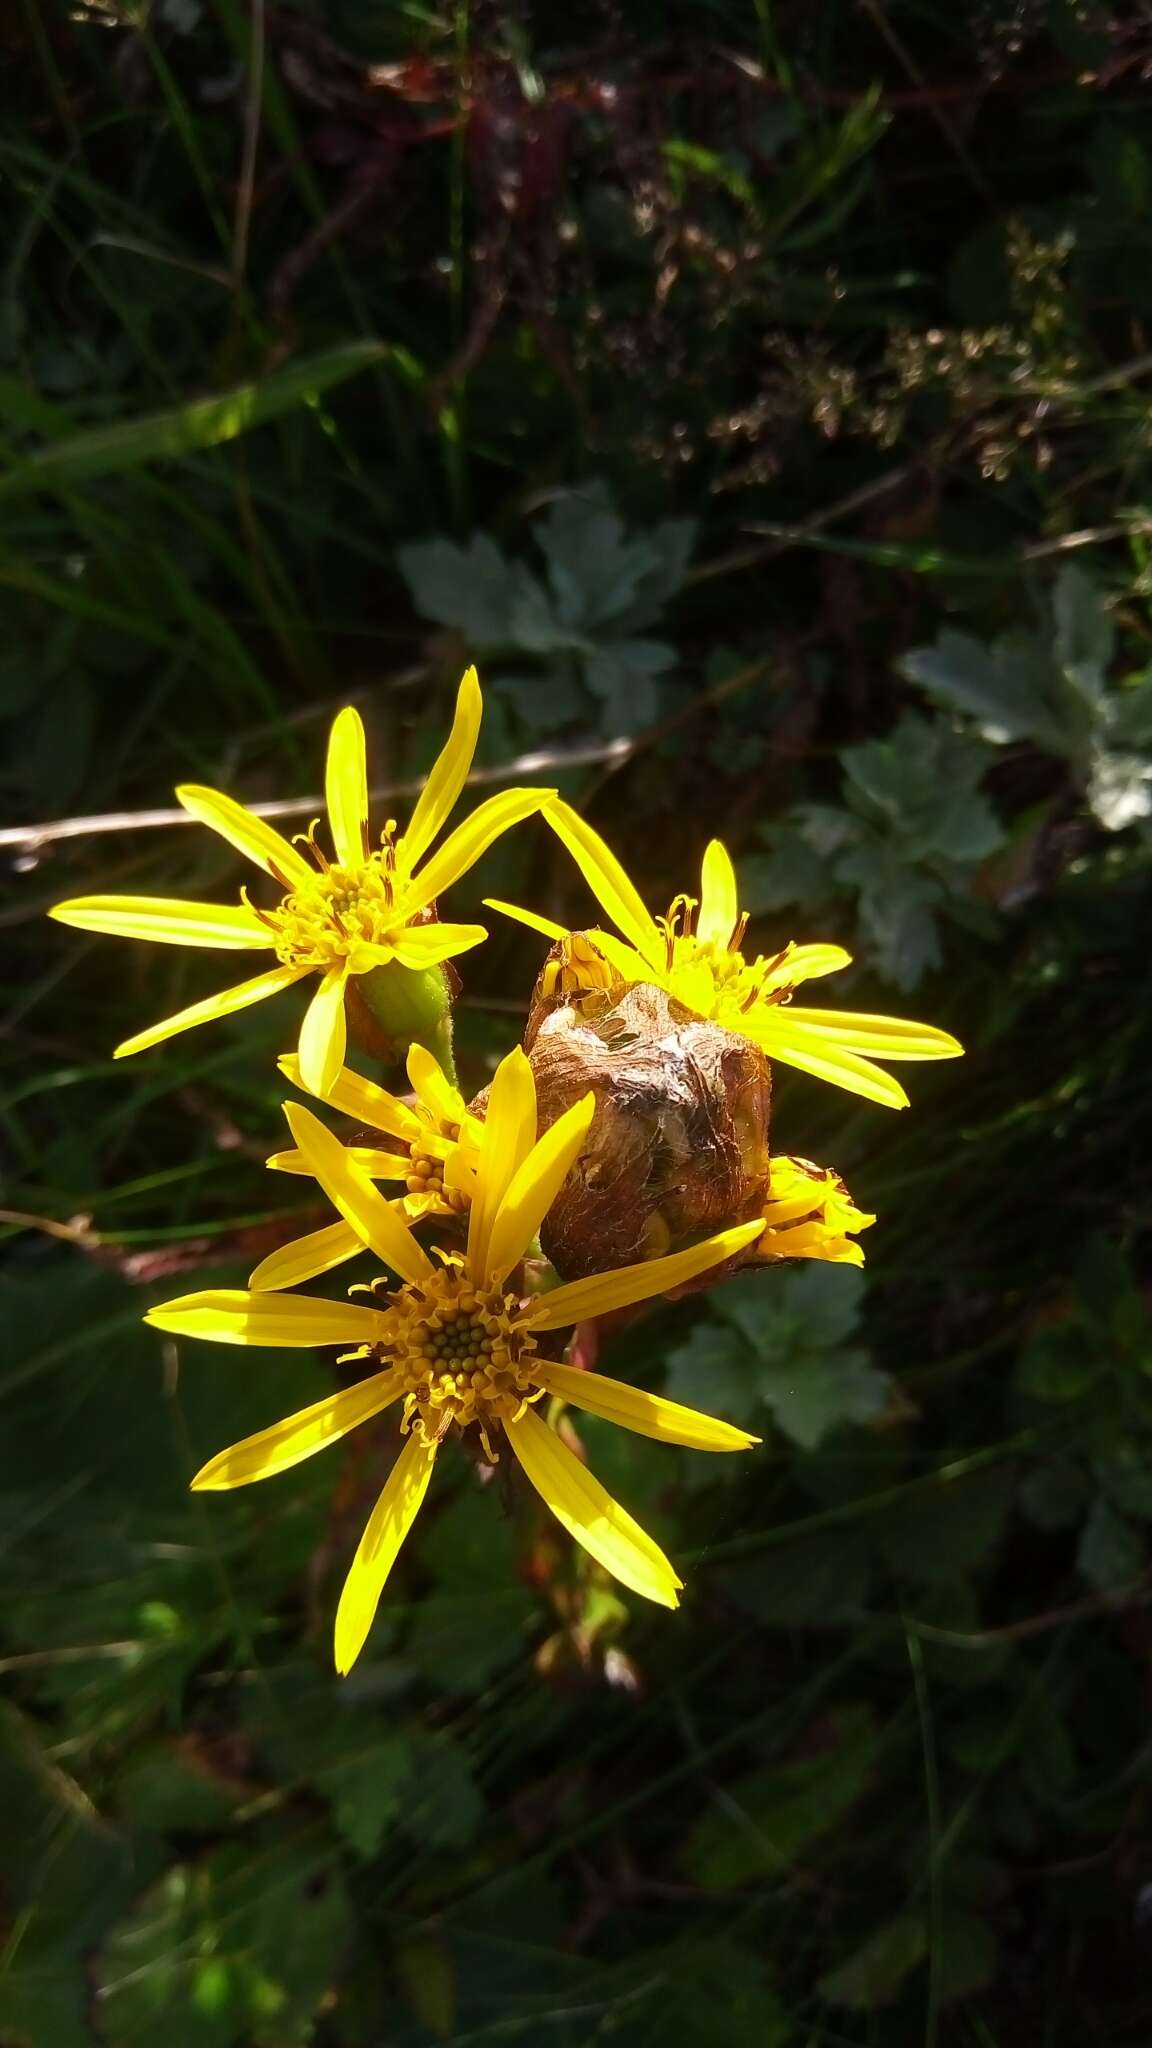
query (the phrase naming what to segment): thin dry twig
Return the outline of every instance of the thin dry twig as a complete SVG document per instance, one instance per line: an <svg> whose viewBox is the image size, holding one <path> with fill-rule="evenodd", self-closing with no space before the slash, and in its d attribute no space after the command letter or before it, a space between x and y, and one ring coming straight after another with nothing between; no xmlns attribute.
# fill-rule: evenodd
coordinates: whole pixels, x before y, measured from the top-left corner
<svg viewBox="0 0 1152 2048"><path fill-rule="evenodd" d="M14 847L27 856L54 842L117 832L189 826L198 822L180 808L172 807L84 815L0 829L0 846ZM476 767L468 776L466 786L476 787L509 782L523 777L582 765L624 760L649 742L646 732L635 736L527 752L495 767ZM273 819L323 814L324 795L312 793L300 797L251 803L248 807L256 816ZM373 802L418 794L424 785L422 777L376 786L369 793Z"/></svg>

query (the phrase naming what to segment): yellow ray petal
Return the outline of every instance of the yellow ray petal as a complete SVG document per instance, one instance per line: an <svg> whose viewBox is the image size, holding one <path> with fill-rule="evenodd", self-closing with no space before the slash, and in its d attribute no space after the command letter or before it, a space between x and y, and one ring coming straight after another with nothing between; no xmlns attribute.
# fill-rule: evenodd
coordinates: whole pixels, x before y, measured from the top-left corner
<svg viewBox="0 0 1152 2048"><path fill-rule="evenodd" d="M224 950L269 947L275 942L269 929L245 906L224 906L173 899L123 896L90 896L65 901L50 908L49 916L62 923L86 930L156 942L215 948Z"/></svg>
<svg viewBox="0 0 1152 2048"><path fill-rule="evenodd" d="M583 934L593 945L624 982L646 981L661 987L669 987L669 976L664 968L662 951L659 959L648 960L632 946L617 938L614 934L593 927ZM704 985L710 989L713 979L710 970L704 969Z"/></svg>
<svg viewBox="0 0 1152 2048"><path fill-rule="evenodd" d="M834 944L814 943L802 945L789 945L779 963L766 977L762 985L765 991L792 986L807 979L824 976L841 970L851 964L852 956L843 948Z"/></svg>
<svg viewBox="0 0 1152 2048"><path fill-rule="evenodd" d="M405 1279L419 1285L433 1275L431 1263L398 1214L350 1158L338 1139L302 1104L286 1103L283 1108L295 1141L310 1163L314 1176L349 1225L372 1250Z"/></svg>
<svg viewBox="0 0 1152 2048"><path fill-rule="evenodd" d="M346 1155L371 1179L407 1179L410 1169L409 1158L367 1147L345 1146ZM296 1148L278 1152L268 1157L264 1164L271 1170L313 1178L313 1169L303 1153Z"/></svg>
<svg viewBox="0 0 1152 2048"><path fill-rule="evenodd" d="M262 1260L250 1275L249 1286L252 1291L286 1290L334 1268L361 1252L364 1248L358 1234L343 1219L284 1244Z"/></svg>
<svg viewBox="0 0 1152 2048"><path fill-rule="evenodd" d="M175 792L178 801L187 812L211 828L256 864L296 888L310 880L315 872L296 849L269 823L221 792L200 785L181 785Z"/></svg>
<svg viewBox="0 0 1152 2048"><path fill-rule="evenodd" d="M701 897L696 934L702 943L727 948L740 914L736 878L731 859L721 841L713 839L706 849L702 864Z"/></svg>
<svg viewBox="0 0 1152 2048"><path fill-rule="evenodd" d="M515 920L555 942L566 939L569 935L568 928L538 914L500 899L484 898L484 906Z"/></svg>
<svg viewBox="0 0 1152 2048"><path fill-rule="evenodd" d="M483 942L487 936L486 928L472 924L447 923L438 921L427 925L399 927L387 943L390 955L404 967L421 970L440 963Z"/></svg>
<svg viewBox="0 0 1152 2048"><path fill-rule="evenodd" d="M352 1117L358 1122L409 1142L422 1133L423 1125L412 1109L380 1086L344 1067L338 1075L324 1100L334 1108ZM295 1085L304 1087L298 1056L286 1053L278 1061L279 1070Z"/></svg>
<svg viewBox="0 0 1152 2048"><path fill-rule="evenodd" d="M761 1439L709 1415L601 1375L549 1362L534 1369L533 1377L552 1395L634 1432L664 1442L704 1451L731 1452L749 1449Z"/></svg>
<svg viewBox="0 0 1152 2048"><path fill-rule="evenodd" d="M909 1099L900 1083L878 1066L796 1021L792 1009L755 1008L738 1027L767 1054L770 1060L790 1065L887 1107L904 1108Z"/></svg>
<svg viewBox="0 0 1152 2048"><path fill-rule="evenodd" d="M458 1090L449 1083L433 1054L423 1046L413 1041L409 1048L406 1061L407 1075L414 1091L425 1106L436 1118L449 1123L462 1124L466 1114L466 1105Z"/></svg>
<svg viewBox="0 0 1152 2048"><path fill-rule="evenodd" d="M233 1013L278 993L300 979L309 969L280 966L250 980L222 991L167 1018L124 1041L115 1048L113 1057L119 1059L144 1050L188 1029Z"/></svg>
<svg viewBox="0 0 1152 2048"><path fill-rule="evenodd" d="M371 1345L386 1339L389 1320L379 1311L351 1303L333 1302L312 1297L231 1290L208 1290L179 1297L155 1306L143 1320L170 1333L228 1343L307 1348L329 1343Z"/></svg>
<svg viewBox="0 0 1152 2048"><path fill-rule="evenodd" d="M554 1329L665 1293L734 1255L763 1231L762 1218L730 1228L684 1250L662 1258L635 1264L559 1286L529 1303L519 1318L531 1330Z"/></svg>
<svg viewBox="0 0 1152 2048"><path fill-rule="evenodd" d="M354 707L344 707L333 722L327 752L325 790L326 805L337 864L353 869L364 863L368 854L368 800L365 733L359 713Z"/></svg>
<svg viewBox="0 0 1152 2048"><path fill-rule="evenodd" d="M865 1258L863 1248L847 1238L834 1236L818 1221L790 1227L775 1234L770 1230L758 1250L764 1257L772 1259L811 1258L832 1262L864 1266Z"/></svg>
<svg viewBox="0 0 1152 2048"><path fill-rule="evenodd" d="M389 1370L371 1376L354 1387L326 1396L302 1410L228 1448L209 1460L191 1481L192 1490L228 1490L281 1473L318 1452L382 1410L400 1397L401 1385L393 1371Z"/></svg>
<svg viewBox="0 0 1152 2048"><path fill-rule="evenodd" d="M406 912L428 905L472 867L495 839L514 825L534 814L555 793L546 789L512 788L484 801L453 831L405 890L403 899Z"/></svg>
<svg viewBox="0 0 1152 2048"><path fill-rule="evenodd" d="M581 1150L596 1108L595 1096L591 1092L567 1110L534 1145L508 1185L492 1224L486 1264L491 1285L499 1286L530 1245Z"/></svg>
<svg viewBox="0 0 1152 2048"><path fill-rule="evenodd" d="M347 974L346 968L342 963L325 973L303 1019L298 1045L301 1079L309 1091L322 1099L328 1096L343 1066L347 1040L344 1005Z"/></svg>
<svg viewBox="0 0 1152 2048"><path fill-rule="evenodd" d="M430 771L397 851L409 875L430 846L453 809L466 781L475 751L482 715L482 698L475 667L469 667L459 685L453 723L447 742Z"/></svg>
<svg viewBox="0 0 1152 2048"><path fill-rule="evenodd" d="M602 839L567 803L557 799L546 805L543 815L572 855L595 896L629 942L645 957L658 958L663 955L663 941L655 923L623 868Z"/></svg>
<svg viewBox="0 0 1152 2048"><path fill-rule="evenodd" d="M346 1675L356 1661L367 1638L386 1579L425 1496L434 1464L436 1447L411 1434L396 1461L373 1510L342 1591L335 1621L335 1664L340 1675Z"/></svg>
<svg viewBox="0 0 1152 2048"><path fill-rule="evenodd" d="M480 1166L470 1212L467 1252L468 1269L478 1284L485 1284L492 1227L506 1191L536 1140L536 1093L531 1067L521 1048L517 1048L499 1064L490 1087Z"/></svg>
<svg viewBox="0 0 1152 2048"><path fill-rule="evenodd" d="M530 1407L517 1421L504 1425L513 1449L528 1478L561 1524L608 1572L641 1595L669 1608L676 1608L681 1583L666 1556Z"/></svg>
<svg viewBox="0 0 1152 2048"><path fill-rule="evenodd" d="M788 1025L798 1024L837 1044L870 1056L892 1060L930 1060L963 1056L964 1048L951 1034L938 1028L910 1020L858 1012L807 1008L792 1005L787 1009L786 1018Z"/></svg>

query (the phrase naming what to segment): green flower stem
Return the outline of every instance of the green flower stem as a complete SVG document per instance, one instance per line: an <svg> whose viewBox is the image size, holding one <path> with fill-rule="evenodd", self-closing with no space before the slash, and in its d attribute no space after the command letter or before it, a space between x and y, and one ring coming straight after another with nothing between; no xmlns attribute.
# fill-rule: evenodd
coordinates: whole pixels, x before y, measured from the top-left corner
<svg viewBox="0 0 1152 2048"><path fill-rule="evenodd" d="M435 1056L448 1080L456 1086L457 1080L453 1046L452 994L447 973L440 965L423 971L409 970L392 962L356 979L357 990L371 1016L401 1059L412 1042L423 1045Z"/></svg>

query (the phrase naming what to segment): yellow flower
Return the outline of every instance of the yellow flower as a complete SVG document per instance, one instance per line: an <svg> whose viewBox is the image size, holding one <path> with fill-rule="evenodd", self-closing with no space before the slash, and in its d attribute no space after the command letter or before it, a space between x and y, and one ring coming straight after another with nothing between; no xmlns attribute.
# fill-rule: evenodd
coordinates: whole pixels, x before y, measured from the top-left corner
<svg viewBox="0 0 1152 2048"><path fill-rule="evenodd" d="M460 1092L448 1082L432 1054L414 1043L407 1055L407 1071L416 1099L411 1105L344 1067L325 1100L366 1127L400 1142L400 1152L362 1143L345 1148L352 1161L373 1180L403 1181L406 1193L389 1204L402 1221L460 1216L469 1208L484 1125L469 1113ZM290 1288L336 1267L363 1251L361 1237L343 1218L278 1248L260 1263L250 1277L250 1287L261 1290ZM276 1171L313 1176L309 1154L298 1146L275 1154L266 1163ZM288 1079L303 1086L298 1058L287 1054L278 1063ZM287 1103L284 1110L294 1137L298 1120L309 1113Z"/></svg>
<svg viewBox="0 0 1152 2048"><path fill-rule="evenodd" d="M730 1425L646 1392L539 1356L537 1339L583 1319L657 1296L741 1250L764 1226L747 1222L669 1257L614 1270L524 1299L509 1283L583 1144L595 1104L591 1095L572 1107L537 1141L535 1085L527 1058L518 1049L503 1061L492 1081L464 1254L442 1253L437 1267L346 1150L308 1111L297 1111L295 1133L312 1171L359 1238L402 1278L398 1288L381 1279L368 1289L373 1306L262 1292L216 1291L194 1294L157 1306L146 1319L165 1331L231 1343L304 1346L340 1342L375 1369L365 1379L216 1455L191 1482L198 1489L228 1489L286 1470L392 1404L401 1404L404 1444L373 1510L340 1598L335 1627L336 1668L346 1674L360 1653L391 1565L426 1493L438 1448L450 1430L475 1427L490 1461L503 1435L530 1481L566 1529L613 1575L644 1597L675 1608L681 1583L667 1558L536 1411L545 1398L570 1404L658 1440L721 1453L748 1448L756 1439Z"/></svg>
<svg viewBox="0 0 1152 2048"><path fill-rule="evenodd" d="M779 1155L771 1159L769 1195L763 1209L764 1234L752 1250L757 1258L773 1259L813 1258L862 1266L865 1258L861 1247L850 1241L850 1235L863 1231L875 1222L875 1216L858 1210L839 1175L799 1157Z"/></svg>
<svg viewBox="0 0 1152 2048"><path fill-rule="evenodd" d="M646 981L664 989L691 1010L751 1039L772 1060L788 1064L882 1104L904 1108L908 1099L902 1087L875 1060L930 1060L959 1056L964 1050L955 1037L934 1027L887 1016L795 1006L791 998L798 983L848 966L851 956L838 945L789 943L773 956L748 958L740 950L749 915L740 911L735 872L723 843L711 840L703 859L700 898L677 895L664 917L654 918L602 838L566 802L551 800L542 812L579 866L590 888L625 938L599 930L578 934L515 906L489 899L487 907L501 910L566 945L560 984L588 986L587 961L572 956L579 944L587 956L590 940L614 974L626 983Z"/></svg>
<svg viewBox="0 0 1152 2048"><path fill-rule="evenodd" d="M243 889L237 907L131 895L79 897L56 905L49 915L83 929L162 942L228 950L272 949L279 963L275 968L183 1010L116 1046L116 1058L141 1051L188 1028L247 1007L313 973L322 977L304 1018L299 1041L300 1069L313 1093L327 1095L343 1063L346 1044L344 1003L347 980L393 962L408 970L425 971L485 939L482 926L437 922L434 907L438 895L462 876L500 834L538 809L551 791L511 788L481 803L427 861L424 857L458 799L469 772L481 721L482 699L475 670L470 668L461 682L451 735L425 783L405 833L397 835L395 820L386 821L378 851L370 848L364 728L354 707L339 712L330 734L326 774L326 804L335 860L329 860L311 831L289 844L272 826L224 794L200 786L182 786L176 793L181 805L271 875L285 893L275 908L251 905Z"/></svg>

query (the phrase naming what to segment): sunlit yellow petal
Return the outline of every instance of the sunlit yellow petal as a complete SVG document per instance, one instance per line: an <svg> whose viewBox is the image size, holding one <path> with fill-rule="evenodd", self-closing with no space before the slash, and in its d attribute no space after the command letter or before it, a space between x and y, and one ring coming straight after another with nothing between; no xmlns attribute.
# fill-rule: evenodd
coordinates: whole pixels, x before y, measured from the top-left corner
<svg viewBox="0 0 1152 2048"><path fill-rule="evenodd" d="M388 941L389 954L402 966L418 971L440 963L482 943L487 936L486 928L472 924L436 922L421 926L410 925L397 930Z"/></svg>
<svg viewBox="0 0 1152 2048"><path fill-rule="evenodd" d="M360 1123L409 1142L421 1134L423 1125L412 1109L377 1084L344 1067L337 1076L324 1100L334 1108L350 1116ZM288 1053L278 1060L280 1071L295 1085L304 1087L298 1056Z"/></svg>
<svg viewBox="0 0 1152 2048"><path fill-rule="evenodd" d="M530 1245L583 1146L597 1104L591 1092L565 1112L534 1145L508 1185L492 1225L486 1263L489 1282L498 1287Z"/></svg>
<svg viewBox="0 0 1152 2048"><path fill-rule="evenodd" d="M697 929L697 935L701 943L726 948L739 918L739 907L736 878L731 859L722 843L714 838L706 849L702 865L701 896Z"/></svg>
<svg viewBox="0 0 1152 2048"><path fill-rule="evenodd" d="M430 1277L433 1270L428 1258L397 1213L350 1158L338 1139L302 1104L286 1103L283 1107L296 1144L309 1161L314 1176L344 1218L371 1249L405 1279L418 1285Z"/></svg>
<svg viewBox="0 0 1152 2048"><path fill-rule="evenodd" d="M274 943L272 932L248 908L148 897L91 896L67 900L52 907L48 914L61 923L96 932L151 941L228 950L267 947Z"/></svg>
<svg viewBox="0 0 1152 2048"><path fill-rule="evenodd" d="M190 1482L193 1491L228 1490L281 1473L330 1445L398 1399L402 1388L394 1371L383 1371L346 1390L331 1394L277 1423L229 1447L208 1461Z"/></svg>
<svg viewBox="0 0 1152 2048"><path fill-rule="evenodd" d="M902 1085L876 1065L796 1020L793 1008L759 1007L751 1012L740 1028L775 1062L787 1064L885 1106L904 1108L909 1102Z"/></svg>
<svg viewBox="0 0 1152 2048"><path fill-rule="evenodd" d="M655 923L623 868L602 839L566 802L556 799L546 805L543 815L571 853L593 893L626 938L643 956L654 958L662 956L663 942Z"/></svg>
<svg viewBox="0 0 1152 2048"><path fill-rule="evenodd" d="M449 1123L460 1124L465 1120L466 1108L463 1097L447 1080L433 1054L423 1046L413 1041L409 1048L406 1061L407 1074L414 1092L435 1118Z"/></svg>
<svg viewBox="0 0 1152 2048"><path fill-rule="evenodd" d="M789 987L807 979L825 976L841 970L851 964L852 956L842 947L831 944L814 943L788 946L780 960L765 977L762 986L767 993L782 987Z"/></svg>
<svg viewBox="0 0 1152 2048"><path fill-rule="evenodd" d="M625 983L646 981L662 987L670 986L662 962L664 958L648 960L634 948L612 934L593 927L583 934L593 945ZM710 987L712 978L710 972L706 970L706 982Z"/></svg>
<svg viewBox="0 0 1152 2048"><path fill-rule="evenodd" d="M635 1264L559 1286L529 1303L520 1316L525 1326L534 1330L554 1329L665 1293L734 1255L764 1230L762 1218L723 1231L687 1249L661 1258Z"/></svg>
<svg viewBox="0 0 1152 2048"><path fill-rule="evenodd" d="M704 1451L733 1452L748 1449L761 1439L709 1415L595 1373L548 1362L534 1369L534 1378L552 1395L634 1432L664 1442Z"/></svg>
<svg viewBox="0 0 1152 2048"><path fill-rule="evenodd" d="M119 1059L144 1050L188 1029L233 1013L278 993L300 979L311 970L281 966L194 1004L124 1041L115 1048L113 1057Z"/></svg>
<svg viewBox="0 0 1152 2048"><path fill-rule="evenodd" d="M568 928L538 914L500 899L484 898L485 907L507 916L555 942L569 937Z"/></svg>
<svg viewBox="0 0 1152 2048"><path fill-rule="evenodd" d="M249 1286L253 1291L286 1290L333 1269L365 1249L357 1234L343 1219L284 1244L261 1261L250 1276Z"/></svg>
<svg viewBox="0 0 1152 2048"><path fill-rule="evenodd" d="M475 751L482 715L482 697L475 668L471 667L465 672L459 687L453 723L449 738L429 773L399 846L399 855L409 873L419 862L450 814L465 784Z"/></svg>
<svg viewBox="0 0 1152 2048"><path fill-rule="evenodd" d="M341 964L325 973L303 1019L298 1046L298 1054L303 1085L314 1095L323 1098L328 1096L343 1066L347 1040L344 1005L347 975L345 967Z"/></svg>
<svg viewBox="0 0 1152 2048"><path fill-rule="evenodd" d="M506 1191L536 1140L536 1092L531 1067L521 1048L516 1048L499 1064L490 1086L481 1160L470 1213L467 1253L469 1270L479 1284L487 1276L491 1229Z"/></svg>
<svg viewBox="0 0 1152 2048"><path fill-rule="evenodd" d="M325 789L326 806L337 863L345 868L356 868L366 860L368 852L368 800L365 733L359 713L354 707L345 707L337 716L331 729L327 755Z"/></svg>
<svg viewBox="0 0 1152 2048"><path fill-rule="evenodd" d="M145 1317L146 1322L169 1333L227 1343L309 1348L330 1343L372 1345L387 1337L387 1318L378 1311L348 1302L331 1302L312 1297L231 1290L208 1290L179 1297L155 1306Z"/></svg>
<svg viewBox="0 0 1152 2048"><path fill-rule="evenodd" d="M342 1591L335 1622L335 1660L337 1671L345 1676L356 1661L367 1638L387 1576L425 1496L434 1464L436 1447L411 1434L396 1461L373 1510Z"/></svg>
<svg viewBox="0 0 1152 2048"><path fill-rule="evenodd" d="M563 1526L612 1575L639 1594L671 1609L678 1605L678 1592L682 1584L662 1551L531 1408L517 1420L505 1424L512 1447L530 1481Z"/></svg>
<svg viewBox="0 0 1152 2048"><path fill-rule="evenodd" d="M545 789L512 788L483 801L462 824L455 829L426 863L404 892L405 909L410 911L429 904L473 866L494 840L510 828L538 811L554 792Z"/></svg>
<svg viewBox="0 0 1152 2048"><path fill-rule="evenodd" d="M863 1248L845 1237L834 1235L823 1223L812 1221L779 1232L768 1231L758 1249L765 1257L778 1259L807 1258L863 1266L865 1259Z"/></svg>
<svg viewBox="0 0 1152 2048"><path fill-rule="evenodd" d="M963 1056L964 1047L946 1031L914 1021L860 1012L813 1009L792 1005L787 1009L786 1020L789 1026L800 1024L807 1030L848 1049L874 1057L892 1060L921 1061Z"/></svg>
<svg viewBox="0 0 1152 2048"><path fill-rule="evenodd" d="M345 1146L345 1154L371 1179L406 1179L411 1169L410 1158L369 1147ZM313 1169L303 1153L296 1148L275 1153L266 1159L265 1164L270 1170L314 1178Z"/></svg>
<svg viewBox="0 0 1152 2048"><path fill-rule="evenodd" d="M187 812L211 828L257 865L295 888L312 880L314 872L302 855L269 823L221 792L200 785L181 785L175 792L178 801Z"/></svg>

